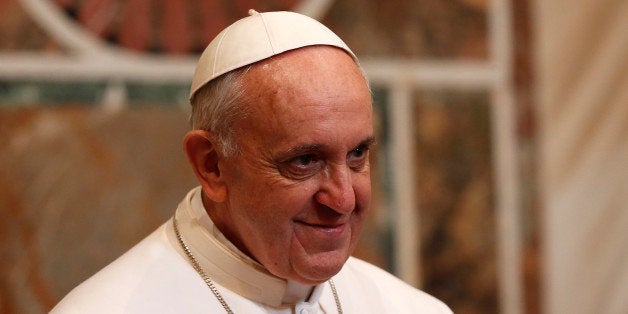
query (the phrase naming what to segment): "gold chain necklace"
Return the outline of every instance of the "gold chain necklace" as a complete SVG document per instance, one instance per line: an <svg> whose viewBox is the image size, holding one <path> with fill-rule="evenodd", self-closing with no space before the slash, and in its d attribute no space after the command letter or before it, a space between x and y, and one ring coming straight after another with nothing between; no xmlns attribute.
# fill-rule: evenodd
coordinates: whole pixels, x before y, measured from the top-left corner
<svg viewBox="0 0 628 314"><path fill-rule="evenodd" d="M196 271L202 278L217 299L228 314L234 314L233 312L221 294L216 287L214 283L204 271L192 253L190 249L186 243L185 243L181 234L179 231L177 222L176 217L173 217L173 225L175 233L179 243L189 259L193 267ZM337 310L339 314L343 314L343 312L339 298L336 289L334 282L330 278L329 282L334 298L336 305Z"/></svg>

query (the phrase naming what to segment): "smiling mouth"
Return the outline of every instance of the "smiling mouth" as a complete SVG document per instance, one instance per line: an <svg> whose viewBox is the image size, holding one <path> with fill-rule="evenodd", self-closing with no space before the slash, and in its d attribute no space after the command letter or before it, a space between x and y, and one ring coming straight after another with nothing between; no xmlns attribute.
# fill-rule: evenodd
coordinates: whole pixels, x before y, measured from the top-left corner
<svg viewBox="0 0 628 314"><path fill-rule="evenodd" d="M312 231L327 237L341 236L346 229L348 223L337 223L325 224L309 223L301 221L296 221L297 224L306 228Z"/></svg>

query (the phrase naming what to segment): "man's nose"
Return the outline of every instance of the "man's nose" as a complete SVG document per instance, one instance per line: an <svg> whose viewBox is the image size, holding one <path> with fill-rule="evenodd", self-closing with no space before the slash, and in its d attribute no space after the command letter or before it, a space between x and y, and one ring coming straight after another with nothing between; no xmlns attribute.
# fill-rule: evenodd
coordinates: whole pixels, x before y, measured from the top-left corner
<svg viewBox="0 0 628 314"><path fill-rule="evenodd" d="M349 213L355 209L355 193L353 188L352 175L351 169L346 165L340 165L328 170L319 190L315 196L316 201L334 210L339 213Z"/></svg>

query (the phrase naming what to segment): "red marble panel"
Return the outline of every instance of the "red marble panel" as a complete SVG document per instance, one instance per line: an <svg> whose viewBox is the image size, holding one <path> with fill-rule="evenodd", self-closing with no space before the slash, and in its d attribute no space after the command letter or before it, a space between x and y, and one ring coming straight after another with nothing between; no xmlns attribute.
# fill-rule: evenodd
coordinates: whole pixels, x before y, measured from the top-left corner
<svg viewBox="0 0 628 314"><path fill-rule="evenodd" d="M114 259L168 218L188 189L195 186L195 181L181 150L181 139L187 128L186 115L178 109L141 108L115 113L83 107L63 108L65 109L11 110L0 110L0 230L2 247L0 263L0 313L38 313L49 309L69 290Z"/></svg>
<svg viewBox="0 0 628 314"><path fill-rule="evenodd" d="M42 50L58 51L62 49L30 18L17 0L0 0L0 33L0 51L5 50L21 50L25 51Z"/></svg>

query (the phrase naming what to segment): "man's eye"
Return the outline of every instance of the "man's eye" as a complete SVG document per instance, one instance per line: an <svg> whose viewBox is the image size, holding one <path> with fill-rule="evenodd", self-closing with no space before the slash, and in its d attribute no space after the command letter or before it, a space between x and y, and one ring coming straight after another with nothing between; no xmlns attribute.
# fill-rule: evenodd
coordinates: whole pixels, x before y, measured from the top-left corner
<svg viewBox="0 0 628 314"><path fill-rule="evenodd" d="M322 167L323 161L319 157L314 154L306 154L299 156L295 157L289 160L282 166L280 170L283 175L290 178L297 179L304 179L309 177L317 173Z"/></svg>
<svg viewBox="0 0 628 314"><path fill-rule="evenodd" d="M313 163L315 158L313 154L309 154L307 155L299 156L293 159L292 159L291 163L295 166L298 167L305 168L309 166Z"/></svg>
<svg viewBox="0 0 628 314"><path fill-rule="evenodd" d="M366 154L367 148L361 146L359 147L358 147L351 152L352 157L356 158L360 158L364 156Z"/></svg>
<svg viewBox="0 0 628 314"><path fill-rule="evenodd" d="M365 145L361 145L351 151L347 156L347 162L350 167L355 170L359 170L363 168L366 163L368 159L368 154L369 148Z"/></svg>

